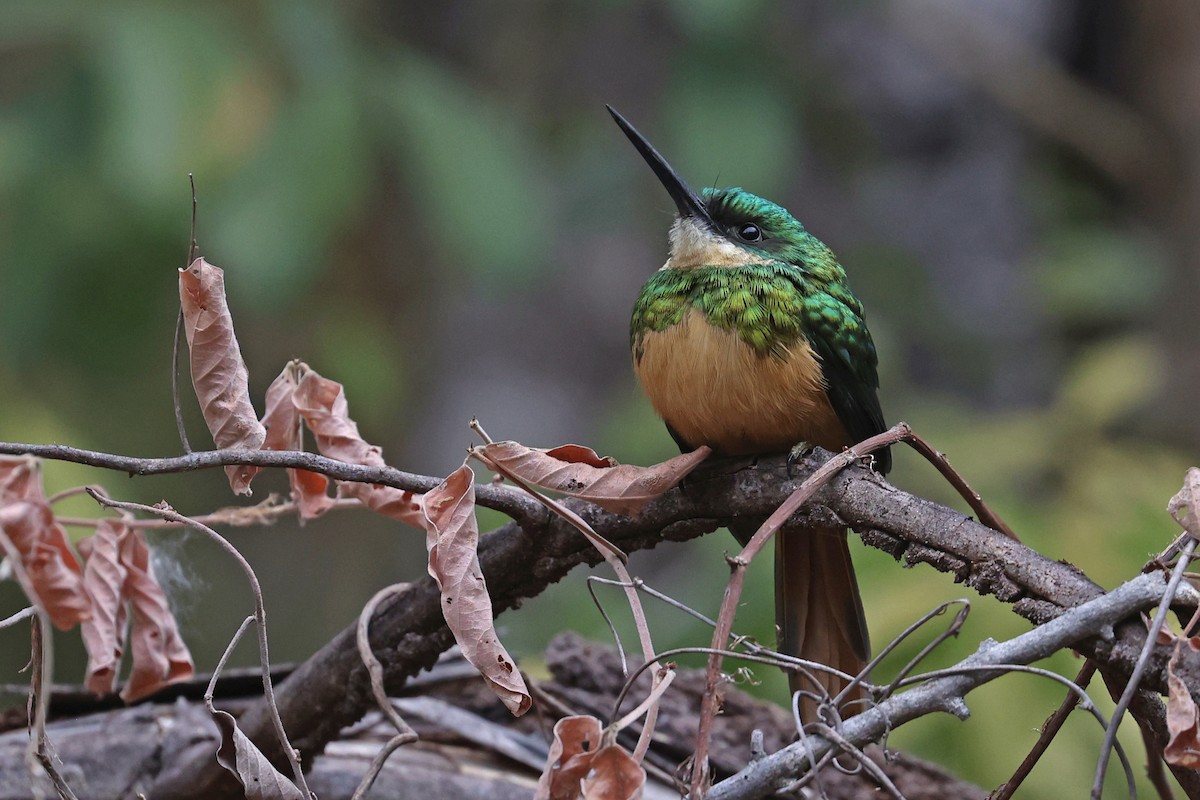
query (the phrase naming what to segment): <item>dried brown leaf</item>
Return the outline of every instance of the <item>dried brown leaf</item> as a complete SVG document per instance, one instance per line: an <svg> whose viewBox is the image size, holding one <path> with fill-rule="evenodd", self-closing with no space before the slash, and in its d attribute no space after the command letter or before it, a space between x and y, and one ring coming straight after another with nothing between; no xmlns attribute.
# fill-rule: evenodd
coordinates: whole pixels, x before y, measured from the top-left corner
<svg viewBox="0 0 1200 800"><path fill-rule="evenodd" d="M82 585L82 569L69 543L65 530L57 522L52 511L43 499L9 501L0 506L0 526L16 547L37 599L45 609L54 625L64 631L88 618L91 612L90 603ZM32 495L41 496L40 485Z"/></svg>
<svg viewBox="0 0 1200 800"><path fill-rule="evenodd" d="M45 500L41 482L40 460L29 456L0 456L0 505L6 500L28 499Z"/></svg>
<svg viewBox="0 0 1200 800"><path fill-rule="evenodd" d="M573 444L566 444L545 451L546 455L561 461L573 463L582 463L598 468L606 468L618 466L619 462L610 456L600 456L592 449L585 446Z"/></svg>
<svg viewBox="0 0 1200 800"><path fill-rule="evenodd" d="M614 744L602 748L596 753L591 762L591 768L582 782L582 797L586 800L638 800L642 798L646 775L641 765L623 748Z"/></svg>
<svg viewBox="0 0 1200 800"><path fill-rule="evenodd" d="M81 634L88 656L88 662L85 683L86 688L96 694L107 694L112 692L125 645L127 608L123 590L128 571L119 558L120 541L128 532L128 526L123 522L111 519L98 520L95 534L79 542L79 548L85 559L83 578L83 587L90 599L92 612L90 619L82 623Z"/></svg>
<svg viewBox="0 0 1200 800"><path fill-rule="evenodd" d="M487 443L479 450L495 465L529 483L584 499L615 513L636 514L645 504L669 490L708 456L711 451L706 446L650 467L627 465L608 466L611 459L602 459L589 449L576 445L567 445L549 450L530 448L513 441Z"/></svg>
<svg viewBox="0 0 1200 800"><path fill-rule="evenodd" d="M1182 639L1176 645L1174 652L1168 664L1168 684L1167 723L1169 740L1162 754L1168 764L1189 768L1200 768L1200 711L1190 694L1184 681L1176 675L1175 668L1180 656Z"/></svg>
<svg viewBox="0 0 1200 800"><path fill-rule="evenodd" d="M1183 485L1179 492L1170 499L1168 506L1168 511L1171 515L1193 538L1200 539L1200 468L1190 467L1186 472Z"/></svg>
<svg viewBox="0 0 1200 800"><path fill-rule="evenodd" d="M304 366L294 363L288 365L272 383L266 394L266 411L261 422L267 431L263 446L264 450L303 450L301 418L295 404L294 396L298 383L296 374ZM316 518L325 513L336 502L328 493L330 482L326 476L306 470L287 469L292 496L299 509L301 520Z"/></svg>
<svg viewBox="0 0 1200 800"><path fill-rule="evenodd" d="M309 368L301 377L293 398L298 412L313 435L319 452L328 457L354 464L382 467L386 465L379 447L366 442L359 433L357 425L348 413L348 402L341 384L323 377ZM338 496L357 498L375 512L424 530L425 525L421 495L391 487L343 481L338 481Z"/></svg>
<svg viewBox="0 0 1200 800"><path fill-rule="evenodd" d="M445 619L464 655L480 672L490 688L514 715L519 716L528 711L532 701L523 679L513 660L499 641L493 623L492 605L476 553L479 532L474 510L475 496L473 471L464 464L424 497L423 514L425 518L429 556L428 570L441 590L441 605Z"/></svg>
<svg viewBox="0 0 1200 800"><path fill-rule="evenodd" d="M217 447L224 449L235 448L258 449L264 441L265 432L250 401L248 386L248 372L240 352L225 294L222 270L199 257L185 270L180 271L180 296L189 351L193 384L203 415ZM236 494L250 495L249 483L260 468L232 464L225 468L231 487Z"/></svg>
<svg viewBox="0 0 1200 800"><path fill-rule="evenodd" d="M171 683L191 678L194 672L191 656L179 633L177 624L171 612L164 593L151 571L149 550L139 530L131 530L121 540L119 550L120 563L126 568L127 574L123 589L131 604L132 624L129 636L133 670L120 696L128 703L146 696Z"/></svg>
<svg viewBox="0 0 1200 800"><path fill-rule="evenodd" d="M227 770L234 774L245 788L245 797L249 800L306 800L302 791L288 778L278 771L262 753L240 730L232 716L224 711L212 710L211 714L221 733L221 741L216 756L218 763Z"/></svg>
<svg viewBox="0 0 1200 800"><path fill-rule="evenodd" d="M581 783L590 770L592 759L599 750L603 731L599 720L589 715L564 717L555 724L554 733L546 766L539 779L535 800L576 800L580 795Z"/></svg>

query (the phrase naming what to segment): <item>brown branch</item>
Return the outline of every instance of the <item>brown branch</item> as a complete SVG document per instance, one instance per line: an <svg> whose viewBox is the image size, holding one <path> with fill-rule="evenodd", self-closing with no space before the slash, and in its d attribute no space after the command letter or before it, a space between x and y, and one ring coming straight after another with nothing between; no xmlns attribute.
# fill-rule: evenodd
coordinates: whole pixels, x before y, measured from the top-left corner
<svg viewBox="0 0 1200 800"><path fill-rule="evenodd" d="M865 541L911 563L927 563L952 574L982 594L994 594L1036 624L1054 619L1066 609L1100 596L1104 591L1073 566L1052 560L953 510L898 490L867 469L852 464L817 494L796 515L803 524L847 525L862 534ZM649 548L663 541L690 539L723 525L735 516L766 517L797 489L801 481L789 479L783 459L763 459L753 467L741 462L718 462L698 470L682 489L673 490L649 505L637 519L612 514L584 502L568 500L566 504L626 553ZM359 659L352 625L333 639L278 688L277 701L286 726L297 734L295 744L311 758L343 727L356 721L372 704L369 678ZM541 521L506 525L481 539L479 558L497 614L536 594L580 563L595 564L601 557L568 522L546 516ZM385 666L388 686L392 689L436 659L454 641L442 621L436 586L425 578L382 607L371 625L371 644ZM1135 622L1118 627L1118 635L1095 637L1078 644L1078 649L1117 671L1129 675L1145 637L1145 627ZM179 765L163 793L181 797L214 796L209 754L199 752L193 764ZM261 705L248 712L239 724L271 756L270 730ZM1142 684L1163 691L1166 654L1156 652ZM807 476L832 456L817 449L799 465L799 478Z"/></svg>
<svg viewBox="0 0 1200 800"><path fill-rule="evenodd" d="M236 450L199 451L179 456L160 458L147 458L119 455L61 445L0 442L0 455L30 455L46 459L77 463L126 473L135 476L183 473L231 465L242 465L283 468L301 468L340 480L382 485L423 494L441 483L441 478L410 473L390 467L376 467L352 464L304 451ZM546 512L521 493L503 485L481 484L476 487L476 503L501 512L517 520L545 518Z"/></svg>
<svg viewBox="0 0 1200 800"><path fill-rule="evenodd" d="M958 512L893 488L872 471L853 465L842 471L795 515L801 525L848 525L867 543L911 564L926 563L951 574L981 594L994 594L1035 624L1045 623L1070 608L1102 595L1104 591L1073 566L1049 559ZM761 459L754 467L741 462L715 462L692 474L684 488L673 490L649 505L637 519L614 515L581 501L565 501L596 530L626 552L652 547L661 541L693 538L739 517L766 517L801 485L790 479L782 459ZM580 563L596 564L600 556L570 524L551 516L509 488L485 484L477 487L480 503L512 514L525 525L509 524L482 539L479 557L497 614L538 593ZM334 638L279 688L277 696L281 717L307 759L313 756L345 725L356 721L371 705L370 683L357 652L352 626ZM392 470L351 465L307 453L262 451L205 452L164 459L140 459L51 445L0 444L0 453L28 454L143 474L189 471L230 464L305 468L343 480L362 480L414 491L428 491L439 479ZM372 646L386 666L388 686L394 688L436 659L453 641L442 620L436 587L426 578L383 607L372 625ZM1106 674L1129 676L1146 637L1145 627L1135 620L1075 646L1099 662ZM193 760L182 759L163 776L164 795L184 797L216 796L211 753L197 751ZM273 745L269 717L261 703L244 716L240 727L273 759L283 756ZM1141 685L1163 693L1168 653L1158 647L1148 665ZM818 449L797 465L802 479L832 456ZM1200 695L1200 679L1189 679L1189 688ZM1143 725L1137 703L1131 710Z"/></svg>

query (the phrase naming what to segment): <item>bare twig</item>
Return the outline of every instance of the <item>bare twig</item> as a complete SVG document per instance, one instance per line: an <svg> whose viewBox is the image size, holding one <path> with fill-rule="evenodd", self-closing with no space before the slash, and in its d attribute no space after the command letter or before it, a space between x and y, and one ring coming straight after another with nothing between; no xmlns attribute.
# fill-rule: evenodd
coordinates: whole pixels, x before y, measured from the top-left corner
<svg viewBox="0 0 1200 800"><path fill-rule="evenodd" d="M926 624L941 615L953 605L962 606L947 630L936 640L939 645L951 631L955 636L965 621L971 607L970 601L966 597L940 604L911 624L878 652L862 670L862 675L870 675L876 666L903 642ZM911 660L908 666L901 670L891 684L877 700L884 699L896 690L898 684L917 663L924 658L932 648L926 645L917 658ZM854 681L838 696L846 694L857 684L862 684L857 675Z"/></svg>
<svg viewBox="0 0 1200 800"><path fill-rule="evenodd" d="M599 581L612 585L624 586L624 582L605 579L596 576L588 576L586 582L587 589L594 604L609 628L621 663L622 674L628 676L629 669L625 651L620 636L612 619L605 610L594 589L594 582Z"/></svg>
<svg viewBox="0 0 1200 800"><path fill-rule="evenodd" d="M427 492L441 483L440 478L409 473L390 467L376 467L351 464L316 454L300 451L234 450L196 451L185 455L163 458L140 458L51 444L0 443L0 454L34 456L46 459L78 463L136 475L172 474L232 465L298 468L318 473L339 480L377 484L414 492ZM544 515L532 501L511 487L483 484L476 487L477 503L501 512L517 520L527 522L541 519Z"/></svg>
<svg viewBox="0 0 1200 800"><path fill-rule="evenodd" d="M31 617L31 657L32 671L27 708L31 736L27 758L33 771L32 759L40 763L62 800L75 800L75 796L55 765L55 757L46 734L46 725L48 692L43 688L52 682L53 666L52 641L44 635L50 627L49 616L34 587L15 544L0 525L0 546L7 559L13 574L32 606L0 623L0 627L5 627L25 617Z"/></svg>
<svg viewBox="0 0 1200 800"><path fill-rule="evenodd" d="M30 606L0 621L0 629L10 627L26 619L28 619L36 615L36 607Z"/></svg>
<svg viewBox="0 0 1200 800"><path fill-rule="evenodd" d="M969 604L959 610L946 630L939 633L916 654L897 674L890 685L883 691L883 698L888 697L899 688L905 686L909 681L908 677L927 656L948 639L952 637L957 637L968 616L970 608Z"/></svg>
<svg viewBox="0 0 1200 800"><path fill-rule="evenodd" d="M731 575L725 591L712 641L713 649L719 651L730 636L737 606L740 601L746 568L755 556L783 524L827 482L839 471L865 455L902 440L911 432L907 424L902 423L834 456L808 478L802 484L763 524L738 555L730 560ZM690 794L693 800L701 800L708 778L707 756L711 726L719 705L718 684L722 657L718 653L709 657L704 695L702 703L690 783Z"/></svg>
<svg viewBox="0 0 1200 800"><path fill-rule="evenodd" d="M875 740L886 731L925 714L940 711L962 716L968 713L963 697L973 689L1003 674L1005 670L1044 658L1060 649L1101 633L1118 621L1166 596L1166 582L1160 573L1139 576L1104 595L1064 613L1050 622L1005 642L985 644L979 651L951 669L937 673L943 676L921 684L843 722L841 736L859 746ZM766 796L788 784L805 769L814 757L819 760L836 748L835 743L818 736L809 736L805 740L752 763L733 776L712 787L708 800L750 800ZM1067 680L1054 673L1047 673L1059 681Z"/></svg>
<svg viewBox="0 0 1200 800"><path fill-rule="evenodd" d="M1004 534L1015 541L1019 541L1017 535L984 502L980 494L972 489L965 480L950 464L944 453L935 449L909 428L903 440L929 461L950 484L955 488L976 514L980 522Z"/></svg>
<svg viewBox="0 0 1200 800"><path fill-rule="evenodd" d="M223 525L233 527L266 526L272 525L280 518L297 513L298 505L292 501L281 501L278 495L273 494L254 506L233 506L222 508L208 514L196 515L193 519L207 525ZM175 529L186 526L167 520L138 518L125 520L125 524L132 528L145 529ZM56 516L56 521L65 526L95 528L99 520L94 518ZM332 500L328 510L366 509L365 505L357 498L337 498Z"/></svg>
<svg viewBox="0 0 1200 800"><path fill-rule="evenodd" d="M184 314L182 304L177 315L172 344L171 391L175 420L183 451L190 455L193 451L186 430L183 414L181 396L179 384L179 355L184 332Z"/></svg>
<svg viewBox="0 0 1200 800"><path fill-rule="evenodd" d="M861 768L867 772L877 785L897 800L905 800L904 796L891 780L875 762L866 755L860 747L850 742L836 730L827 725L820 723L815 723L813 732L817 735L825 738L836 744L842 751L850 754ZM836 758L833 763L837 763Z"/></svg>
<svg viewBox="0 0 1200 800"><path fill-rule="evenodd" d="M1079 705L1080 697L1076 692L1070 690L1058 708L1043 725L1038 739L1011 777L989 795L989 800L1009 800L1034 768L1062 727L1070 714ZM1094 660L1088 659L1073 682L1080 687L1086 688L1098 668Z"/></svg>
<svg viewBox="0 0 1200 800"><path fill-rule="evenodd" d="M178 313L172 342L171 369L171 387L173 410L180 442L185 453L193 453L187 434L183 414L179 383L179 355L184 332L184 317L182 304ZM197 202L194 175L189 172L188 177L191 190L191 224L188 249L185 267L189 265L195 260L198 251L196 234L197 214Z"/></svg>
<svg viewBox="0 0 1200 800"><path fill-rule="evenodd" d="M233 558L244 571L251 588L255 604L254 618L257 623L259 654L262 673L264 696L270 710L277 738L292 769L296 784L306 797L313 797L306 782L298 753L290 744L278 711L271 678L266 623L265 605L259 581L251 566L235 547L213 529L181 514L168 507L150 506L137 503L115 500L93 489L87 492L102 505L127 511L146 513L185 525L206 534Z"/></svg>
<svg viewBox="0 0 1200 800"><path fill-rule="evenodd" d="M418 736L400 715L391 702L383 685L383 667L372 651L369 638L369 625L379 603L406 588L406 584L397 584L380 590L367 602L360 614L357 626L357 644L361 658L370 675L372 691L379 708L395 728L397 732L374 757L370 766L352 796L352 800L360 800L370 789L389 756L399 747L417 741Z"/></svg>
<svg viewBox="0 0 1200 800"><path fill-rule="evenodd" d="M214 711L213 700L219 676L224 670L226 664L248 627L256 622L256 618L252 615L245 618L228 643L211 676L204 695L205 703L210 713Z"/></svg>
<svg viewBox="0 0 1200 800"><path fill-rule="evenodd" d="M1156 742L1151 731L1146 726L1140 726L1143 742L1147 756L1146 770L1148 779L1158 795L1160 800L1174 800L1175 796L1169 783L1164 765L1164 761L1162 748Z"/></svg>
<svg viewBox="0 0 1200 800"><path fill-rule="evenodd" d="M1193 537L1184 547L1172 572L1168 586L1160 601L1146 638L1144 646L1124 691L1110 720L1098 760L1092 787L1091 797L1096 800L1102 796L1104 775L1122 716L1129 707L1134 695L1138 691L1141 679L1154 647L1157 636L1164 624L1177 588L1181 581L1198 543Z"/></svg>

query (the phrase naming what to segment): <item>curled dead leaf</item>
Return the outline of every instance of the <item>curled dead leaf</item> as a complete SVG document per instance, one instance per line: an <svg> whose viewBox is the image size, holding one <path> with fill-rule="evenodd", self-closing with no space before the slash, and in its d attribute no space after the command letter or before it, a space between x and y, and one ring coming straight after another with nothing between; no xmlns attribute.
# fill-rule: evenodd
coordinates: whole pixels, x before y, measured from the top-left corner
<svg viewBox="0 0 1200 800"><path fill-rule="evenodd" d="M217 447L224 449L240 448L257 449L264 443L265 431L250 401L248 386L248 374L234 331L232 317L225 296L223 271L198 257L186 270L180 270L179 291L190 358L193 385L207 425ZM236 494L250 495L249 483L260 468L232 464L225 468L231 487Z"/></svg>
<svg viewBox="0 0 1200 800"><path fill-rule="evenodd" d="M272 383L266 392L266 410L261 422L267 432L262 449L271 450L303 450L302 421L295 403L295 392L298 386L297 373L307 368L297 361L287 365ZM287 469L292 496L299 510L301 521L323 515L335 503L328 493L330 481L326 476L306 470Z"/></svg>
<svg viewBox="0 0 1200 800"><path fill-rule="evenodd" d="M610 459L602 458L590 449L576 445L567 445L547 450L530 448L513 441L488 443L477 450L503 474L515 476L526 482L587 500L615 513L636 514L649 502L672 488L707 457L711 451L706 446L650 467L616 464Z"/></svg>
<svg viewBox="0 0 1200 800"><path fill-rule="evenodd" d="M539 779L535 800L575 800L580 796L581 784L591 767L591 760L599 750L603 732L599 719L589 715L563 717L554 726L554 734L545 768Z"/></svg>
<svg viewBox="0 0 1200 800"><path fill-rule="evenodd" d="M79 542L79 548L84 557L83 587L91 602L92 616L81 624L81 634L88 656L85 687L96 695L112 693L125 645L127 609L124 593L124 586L128 571L119 558L120 541L128 532L128 526L123 522L106 518L98 520L95 534Z"/></svg>
<svg viewBox="0 0 1200 800"><path fill-rule="evenodd" d="M1171 515L1193 538L1200 539L1200 468L1190 467L1185 474L1184 482L1179 492L1172 497L1168 505L1168 511Z"/></svg>
<svg viewBox="0 0 1200 800"><path fill-rule="evenodd" d="M1168 764L1194 769L1200 767L1200 711L1190 694L1185 683L1175 672L1180 657L1182 640L1177 640L1176 646L1167 668L1168 680L1167 722L1169 740L1162 754Z"/></svg>
<svg viewBox="0 0 1200 800"><path fill-rule="evenodd" d="M425 521L429 556L428 571L437 583L441 592L443 615L465 657L481 674L489 687L515 716L520 716L529 710L532 701L525 683L513 660L499 641L493 623L492 605L476 553L479 532L474 510L475 496L473 471L464 464L425 496L422 511Z"/></svg>
<svg viewBox="0 0 1200 800"><path fill-rule="evenodd" d="M583 800L639 800L642 796L646 778L645 769L623 748L614 744L601 748L593 757L588 773L581 783Z"/></svg>
<svg viewBox="0 0 1200 800"><path fill-rule="evenodd" d="M30 492L32 499L22 500L0 497L0 527L15 546L36 597L56 627L66 630L90 617L91 606L82 584L82 568L69 543L65 530L58 524L50 507L41 496L40 484L35 492Z"/></svg>
<svg viewBox="0 0 1200 800"><path fill-rule="evenodd" d="M194 674L194 667L189 651L183 641L165 595L151 571L149 550L139 530L131 530L121 540L118 556L127 573L123 589L130 602L132 622L129 638L132 657L132 671L121 695L127 703L146 696L171 683L188 679Z"/></svg>
<svg viewBox="0 0 1200 800"><path fill-rule="evenodd" d="M380 447L368 443L361 437L356 422L349 416L347 399L342 385L306 368L293 395L297 410L314 437L319 453L348 463L372 466L386 466ZM386 486L338 481L338 496L356 498L376 512L418 528L425 529L425 519L422 509L422 495Z"/></svg>
<svg viewBox="0 0 1200 800"><path fill-rule="evenodd" d="M0 456L0 505L7 498L10 502L20 499L45 500L42 488L41 479L40 460L30 456Z"/></svg>
<svg viewBox="0 0 1200 800"><path fill-rule="evenodd" d="M232 716L224 711L211 710L211 715L221 733L221 741L216 755L217 763L236 776L245 788L245 797L249 800L306 800L302 791L289 779L276 769L257 747L241 732Z"/></svg>

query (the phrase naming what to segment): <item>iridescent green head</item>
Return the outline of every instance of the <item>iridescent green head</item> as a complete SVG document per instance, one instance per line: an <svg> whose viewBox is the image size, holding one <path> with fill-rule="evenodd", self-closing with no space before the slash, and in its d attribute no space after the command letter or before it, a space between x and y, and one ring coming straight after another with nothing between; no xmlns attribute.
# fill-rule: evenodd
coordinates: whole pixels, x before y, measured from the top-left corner
<svg viewBox="0 0 1200 800"><path fill-rule="evenodd" d="M758 263L784 262L799 267L819 280L832 281L844 279L844 272L829 249L811 234L784 207L739 188L708 189L696 194L642 134L613 109L608 107L609 112L655 173L676 204L678 216L670 232L671 256L668 266L682 269L701 266L739 266Z"/></svg>

